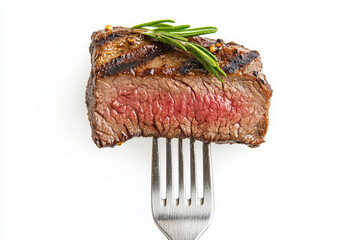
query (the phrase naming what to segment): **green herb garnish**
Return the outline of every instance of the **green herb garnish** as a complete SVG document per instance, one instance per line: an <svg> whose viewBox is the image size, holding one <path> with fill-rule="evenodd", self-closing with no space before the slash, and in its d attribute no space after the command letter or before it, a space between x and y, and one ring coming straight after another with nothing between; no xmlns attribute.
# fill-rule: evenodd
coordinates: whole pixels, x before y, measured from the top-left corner
<svg viewBox="0 0 360 240"><path fill-rule="evenodd" d="M188 51L197 58L198 61L203 65L210 75L214 74L220 81L224 82L220 75L227 77L224 71L220 67L217 59L210 51L205 48L201 46L188 41L187 37L197 36L207 34L218 32L216 27L212 27L190 28L190 25L184 25L174 26L167 23L175 23L175 21L168 19L164 19L145 23L133 26L132 29L141 29L148 30L142 33L142 34L156 39L163 42L177 47L185 51Z"/></svg>

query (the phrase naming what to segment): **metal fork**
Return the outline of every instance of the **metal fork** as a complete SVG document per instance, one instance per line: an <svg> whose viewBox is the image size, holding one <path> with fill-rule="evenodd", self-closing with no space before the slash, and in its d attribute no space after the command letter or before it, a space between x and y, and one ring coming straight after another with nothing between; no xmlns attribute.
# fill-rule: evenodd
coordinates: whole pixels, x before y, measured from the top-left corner
<svg viewBox="0 0 360 240"><path fill-rule="evenodd" d="M156 224L163 233L171 240L196 240L200 237L210 224L213 214L213 193L212 170L210 155L209 143L203 143L203 196L200 200L197 196L195 164L195 155L194 140L190 139L190 164L191 198L187 200L185 195L183 149L181 138L178 142L179 180L179 197L175 199L173 192L172 176L171 139L166 139L166 198L162 199L161 195L160 180L160 167L159 156L158 139L153 137L152 162L152 177L151 184L152 188L151 192L152 208L152 213Z"/></svg>

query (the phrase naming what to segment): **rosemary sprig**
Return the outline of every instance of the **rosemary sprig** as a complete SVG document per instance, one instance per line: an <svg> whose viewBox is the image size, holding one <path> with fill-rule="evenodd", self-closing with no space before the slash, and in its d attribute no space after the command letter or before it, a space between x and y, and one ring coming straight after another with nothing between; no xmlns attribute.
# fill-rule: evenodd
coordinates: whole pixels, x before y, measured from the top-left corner
<svg viewBox="0 0 360 240"><path fill-rule="evenodd" d="M227 77L225 73L219 66L217 58L210 51L203 47L194 43L188 41L187 37L195 36L213 33L217 32L217 27L212 27L190 28L190 25L182 25L174 26L167 23L175 23L175 21L168 19L164 19L140 24L132 27L132 29L140 29L147 30L141 34L157 39L163 42L177 47L194 55L199 62L203 65L210 75L214 74L221 82L224 82L220 76Z"/></svg>

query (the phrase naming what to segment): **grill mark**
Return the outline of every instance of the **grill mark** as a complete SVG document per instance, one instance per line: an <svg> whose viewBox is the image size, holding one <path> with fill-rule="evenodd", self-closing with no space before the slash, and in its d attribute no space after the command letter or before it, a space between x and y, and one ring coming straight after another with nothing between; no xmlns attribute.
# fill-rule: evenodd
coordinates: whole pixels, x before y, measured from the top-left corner
<svg viewBox="0 0 360 240"><path fill-rule="evenodd" d="M229 63L224 66L223 69L226 72L232 73L239 69L240 68L244 67L254 60L255 59L259 57L259 53L256 51L252 51L250 52L238 55L236 53L234 58L229 59Z"/></svg>
<svg viewBox="0 0 360 240"><path fill-rule="evenodd" d="M185 75L192 71L193 70L199 70L206 71L205 67L196 59L191 59L193 60L184 63L178 70L181 75Z"/></svg>
<svg viewBox="0 0 360 240"><path fill-rule="evenodd" d="M96 69L96 73L98 77L111 76L127 70L130 70L135 67L148 61L153 59L158 56L162 54L166 51L172 48L172 47L166 44L158 43L154 43L156 44L146 45L136 49L118 57L112 59L107 63L102 65Z"/></svg>
<svg viewBox="0 0 360 240"><path fill-rule="evenodd" d="M122 32L113 32L109 34L103 38L102 38L98 40L94 41L96 46L99 46L111 41L121 38L128 35L128 32L120 31Z"/></svg>

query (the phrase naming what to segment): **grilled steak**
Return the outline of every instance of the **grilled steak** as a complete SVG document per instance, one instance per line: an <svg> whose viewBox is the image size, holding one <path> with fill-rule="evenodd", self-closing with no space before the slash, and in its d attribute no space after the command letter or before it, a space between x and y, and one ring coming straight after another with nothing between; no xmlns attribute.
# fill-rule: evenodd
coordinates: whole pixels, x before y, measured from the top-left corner
<svg viewBox="0 0 360 240"><path fill-rule="evenodd" d="M145 36L138 30L120 27L115 27L110 31L101 30L93 33L90 48L92 66L86 92L86 103L92 131L92 138L98 147L119 145L125 141L135 136L153 136L171 138L193 138L197 140L221 143L243 143L255 148L262 143L268 127L268 113L272 91L262 71L262 64L258 52L250 50L233 42L225 43L221 40L216 40L200 37L194 37L189 40L206 48L216 44L217 48L214 54L218 58L220 67L228 74L223 83L214 76L210 76L203 66L189 53Z"/></svg>

